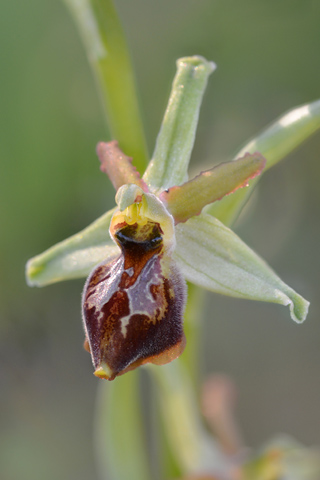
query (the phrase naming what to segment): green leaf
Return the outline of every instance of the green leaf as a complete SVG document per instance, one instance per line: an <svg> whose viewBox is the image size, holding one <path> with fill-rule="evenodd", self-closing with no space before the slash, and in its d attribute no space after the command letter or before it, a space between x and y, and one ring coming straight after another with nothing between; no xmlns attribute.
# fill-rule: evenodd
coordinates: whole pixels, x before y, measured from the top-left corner
<svg viewBox="0 0 320 480"><path fill-rule="evenodd" d="M235 159L247 152L252 153L258 151L265 157L267 161L265 171L277 163L281 160L316 132L320 127L320 99L315 102L301 106L290 111L280 118L270 126L263 131L255 138L247 143L236 155ZM255 179L250 185L249 189L244 190L240 190L231 196L223 199L218 203L211 205L206 211L228 225L234 221L251 193L258 179Z"/></svg>
<svg viewBox="0 0 320 480"><path fill-rule="evenodd" d="M145 181L152 190L166 189L184 183L187 179L187 173L190 157L194 142L202 98L207 84L208 77L215 68L214 64L199 56L181 58L177 62L177 70L168 104L157 140L153 157L143 177Z"/></svg>
<svg viewBox="0 0 320 480"><path fill-rule="evenodd" d="M252 155L247 154L233 162L223 163L210 170L203 172L193 179L180 186L175 186L161 193L160 198L165 204L177 223L186 221L189 218L200 213L203 207L208 204L220 199L225 196L244 186L248 186L248 180L260 174L265 165L265 160L260 154L256 153Z"/></svg>
<svg viewBox="0 0 320 480"><path fill-rule="evenodd" d="M174 255L186 279L202 287L212 291L230 296L277 303L289 306L292 319L297 322L303 322L307 315L309 303L283 282L267 264L234 233L218 220L207 214L202 214L176 226L176 236L177 244Z"/></svg>
<svg viewBox="0 0 320 480"><path fill-rule="evenodd" d="M85 277L89 274L93 267L102 261L119 253L119 249L112 240L109 234L109 227L111 219L115 209L109 211L83 230L50 248L41 254L29 260L26 267L26 275L28 286L43 286L63 280Z"/></svg>

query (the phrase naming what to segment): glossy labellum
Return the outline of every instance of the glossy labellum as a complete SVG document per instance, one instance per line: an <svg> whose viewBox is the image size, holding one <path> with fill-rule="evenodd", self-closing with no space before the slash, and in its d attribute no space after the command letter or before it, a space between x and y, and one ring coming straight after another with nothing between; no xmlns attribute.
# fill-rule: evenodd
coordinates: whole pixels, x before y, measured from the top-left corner
<svg viewBox="0 0 320 480"><path fill-rule="evenodd" d="M164 241L164 232L159 223L143 215L143 202L137 202L125 209L125 213L121 212L116 213L111 223L110 233L120 248L121 254L98 265L89 277L85 285L83 296L83 315L86 334L86 345L91 353L96 376L110 380L145 363L165 364L178 357L183 351L185 344L182 322L186 291L185 282Z"/></svg>

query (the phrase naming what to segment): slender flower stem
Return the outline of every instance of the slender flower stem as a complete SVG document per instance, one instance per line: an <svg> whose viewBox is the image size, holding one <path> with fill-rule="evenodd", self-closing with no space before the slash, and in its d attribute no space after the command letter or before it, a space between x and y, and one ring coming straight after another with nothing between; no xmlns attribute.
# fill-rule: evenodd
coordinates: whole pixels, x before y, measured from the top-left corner
<svg viewBox="0 0 320 480"><path fill-rule="evenodd" d="M133 72L122 28L115 8L111 0L65 0L74 18L86 48L88 57L95 75L112 137L118 141L121 148L126 154L134 158L135 165L142 174L146 167L148 157L142 122L140 114Z"/></svg>
<svg viewBox="0 0 320 480"><path fill-rule="evenodd" d="M95 434L97 462L101 480L150 480L151 477L148 470L148 462L145 445L145 440L141 425L141 418L139 394L138 372L131 372L119 378L111 384L106 381L100 381L99 391L95 421Z"/></svg>
<svg viewBox="0 0 320 480"><path fill-rule="evenodd" d="M187 340L187 346L181 358L181 360L185 366L189 374L195 389L199 390L201 384L201 380L199 373L201 360L202 356L200 350L200 337L202 328L203 310L206 294L205 290L198 287L188 282L188 300L186 306L184 317L184 329Z"/></svg>
<svg viewBox="0 0 320 480"><path fill-rule="evenodd" d="M148 162L148 155L142 122L140 114L133 72L122 28L115 8L111 0L65 0L73 16L82 37L92 68L94 72L112 137L118 141L121 148L126 154L134 158L134 163L140 173L144 171ZM100 387L95 423L97 460L101 479L116 480L146 480L150 478L143 434L138 391L138 373L132 372L111 385L103 382Z"/></svg>
<svg viewBox="0 0 320 480"><path fill-rule="evenodd" d="M148 368L159 389L159 400L168 438L172 451L179 463L182 471L186 474L209 472L226 475L230 469L228 460L215 441L209 436L204 428L199 414L199 410L190 379L180 358L174 362L163 366L160 368L150 364Z"/></svg>

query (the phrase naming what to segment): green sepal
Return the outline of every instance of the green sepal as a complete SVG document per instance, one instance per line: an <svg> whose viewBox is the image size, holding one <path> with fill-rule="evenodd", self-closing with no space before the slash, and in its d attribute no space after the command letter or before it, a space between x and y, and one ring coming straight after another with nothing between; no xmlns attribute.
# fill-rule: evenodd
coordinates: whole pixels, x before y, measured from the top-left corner
<svg viewBox="0 0 320 480"><path fill-rule="evenodd" d="M114 256L120 251L111 238L109 234L109 227L111 219L115 209L111 209L83 230L50 248L41 254L34 257L29 260L26 266L26 278L29 286L43 286L60 281L78 278L85 277L89 274L93 267L102 261Z"/></svg>
<svg viewBox="0 0 320 480"><path fill-rule="evenodd" d="M174 256L185 278L197 285L212 291L230 296L277 303L289 306L291 318L298 323L304 321L307 315L309 303L283 282L267 264L234 233L218 220L206 213L190 219L185 223L178 224L176 228L176 235L177 245Z"/></svg>
<svg viewBox="0 0 320 480"><path fill-rule="evenodd" d="M168 104L157 140L153 157L146 170L143 179L152 191L162 190L184 183L187 179L187 172L194 141L202 99L207 83L208 77L215 68L215 64L199 56L181 58L177 62L177 70Z"/></svg>
<svg viewBox="0 0 320 480"><path fill-rule="evenodd" d="M251 153L258 151L266 158L267 162L264 171L276 164L306 140L314 133L320 129L320 99L312 103L303 105L288 112L264 130L255 138L250 141L236 154L235 159L247 152ZM221 202L211 205L206 211L220 220L227 225L231 225L238 215L251 193L258 179L255 179L250 185L249 189L243 189L238 191L233 195L222 199Z"/></svg>
<svg viewBox="0 0 320 480"><path fill-rule="evenodd" d="M266 163L265 159L258 153L251 154L247 154L233 162L223 163L207 171L205 171L193 179L180 186L175 186L161 193L160 198L165 204L177 223L184 222L191 217L200 213L204 206L215 201L216 201L242 187L248 186L248 180L249 180L260 174Z"/></svg>

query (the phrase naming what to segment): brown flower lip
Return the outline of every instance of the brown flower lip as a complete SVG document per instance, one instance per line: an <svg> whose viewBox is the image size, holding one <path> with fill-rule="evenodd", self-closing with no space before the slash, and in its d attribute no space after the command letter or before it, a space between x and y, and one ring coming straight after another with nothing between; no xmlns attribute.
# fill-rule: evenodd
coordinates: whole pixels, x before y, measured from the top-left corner
<svg viewBox="0 0 320 480"><path fill-rule="evenodd" d="M86 345L91 353L96 376L110 380L126 372L146 363L165 364L177 358L182 352L185 346L185 337L183 332L182 323L186 292L185 282L175 263L163 247L162 231L159 224L149 221L141 225L137 223L129 225L124 222L116 226L114 237L121 249L120 255L110 261L101 263L90 275L85 285L83 296L83 314L86 336Z"/></svg>

